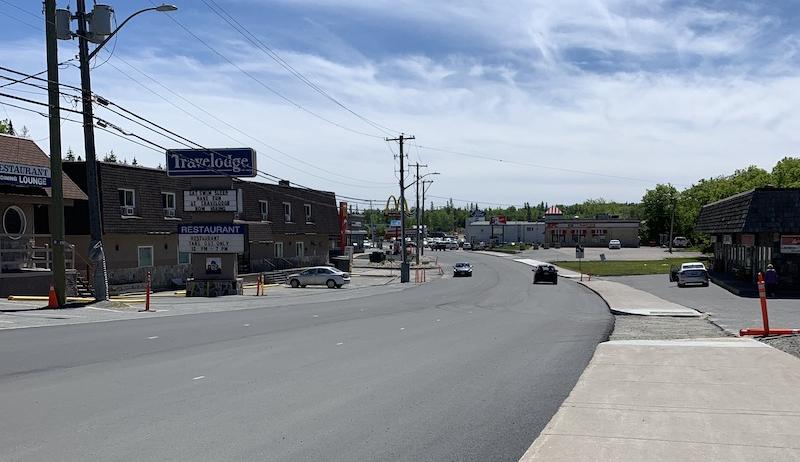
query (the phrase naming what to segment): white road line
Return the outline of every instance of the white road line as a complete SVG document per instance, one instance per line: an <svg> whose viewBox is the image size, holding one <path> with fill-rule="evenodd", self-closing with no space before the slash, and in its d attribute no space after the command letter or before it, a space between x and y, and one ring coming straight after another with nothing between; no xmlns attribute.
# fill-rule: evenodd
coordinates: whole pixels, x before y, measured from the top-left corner
<svg viewBox="0 0 800 462"><path fill-rule="evenodd" d="M247 324L243 324L244 327L249 327L252 325L248 323Z"/></svg>
<svg viewBox="0 0 800 462"><path fill-rule="evenodd" d="M160 337L158 336L151 336L147 338L151 340L153 339L157 339Z"/></svg>
<svg viewBox="0 0 800 462"><path fill-rule="evenodd" d="M110 309L98 307L87 307L87 308L95 310L106 311L110 312L123 313L124 311Z"/></svg>
<svg viewBox="0 0 800 462"><path fill-rule="evenodd" d="M436 319L436 322L440 322L441 320L440 319Z"/></svg>
<svg viewBox="0 0 800 462"><path fill-rule="evenodd" d="M340 346L343 345L343 342L340 342L336 344L336 346Z"/></svg>
<svg viewBox="0 0 800 462"><path fill-rule="evenodd" d="M406 329L403 327L399 329L402 331L403 331Z"/></svg>
<svg viewBox="0 0 800 462"><path fill-rule="evenodd" d="M320 315L315 315L317 314L313 315L314 318L318 318L319 316Z"/></svg>
<svg viewBox="0 0 800 462"><path fill-rule="evenodd" d="M198 376L196 377L195 377L191 380L198 380L203 379L206 377L204 376Z"/></svg>
<svg viewBox="0 0 800 462"><path fill-rule="evenodd" d="M1 323L13 324L15 322L11 321L0 320L0 324Z"/></svg>

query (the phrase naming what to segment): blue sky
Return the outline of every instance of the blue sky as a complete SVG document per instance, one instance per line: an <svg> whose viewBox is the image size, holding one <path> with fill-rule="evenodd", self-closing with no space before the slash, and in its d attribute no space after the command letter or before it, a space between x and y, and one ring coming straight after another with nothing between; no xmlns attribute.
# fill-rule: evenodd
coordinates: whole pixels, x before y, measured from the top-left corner
<svg viewBox="0 0 800 462"><path fill-rule="evenodd" d="M175 0L177 13L149 13L136 17L100 55L91 76L98 94L206 146L251 146L259 152L260 169L298 183L359 198L384 199L396 190L396 145L386 145L384 132L349 113L292 76L220 18L210 7L216 4L301 73L353 111L387 128L417 135L416 143L408 146L410 161L429 164L429 171L441 172L429 194L492 205L530 202L569 203L597 197L635 202L655 181L686 185L702 177L723 174L753 164L769 168L783 156L797 154L799 39L795 31L800 9L794 2L611 0L516 1L260 0ZM0 51L5 66L29 73L45 68L41 3L36 0L1 0L0 7ZM99 152L110 151L150 166L163 162L162 154L98 131ZM0 118L11 117L18 128L24 124L46 149L46 118L0 104ZM167 147L180 146L99 107L96 115ZM81 152L81 126L67 121L62 126L64 145ZM112 2L120 19L150 4L150 0ZM1 91L45 101L38 89L10 86ZM60 57L67 60L77 52L77 42L60 41ZM61 69L62 82L77 84L79 76L75 66ZM190 35L181 25L195 33L205 44Z"/></svg>

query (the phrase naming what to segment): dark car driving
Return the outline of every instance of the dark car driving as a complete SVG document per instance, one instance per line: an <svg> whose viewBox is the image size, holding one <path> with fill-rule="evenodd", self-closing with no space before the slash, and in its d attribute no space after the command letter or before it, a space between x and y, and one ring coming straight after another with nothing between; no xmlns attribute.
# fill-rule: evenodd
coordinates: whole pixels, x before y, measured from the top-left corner
<svg viewBox="0 0 800 462"><path fill-rule="evenodd" d="M558 272L556 268L552 265L539 265L531 271L534 271L533 282L535 284L539 282L546 281L554 283L552 284L557 284L558 276Z"/></svg>
<svg viewBox="0 0 800 462"><path fill-rule="evenodd" d="M462 276L471 277L473 269L471 264L466 262L456 263L453 267L453 276L458 277Z"/></svg>

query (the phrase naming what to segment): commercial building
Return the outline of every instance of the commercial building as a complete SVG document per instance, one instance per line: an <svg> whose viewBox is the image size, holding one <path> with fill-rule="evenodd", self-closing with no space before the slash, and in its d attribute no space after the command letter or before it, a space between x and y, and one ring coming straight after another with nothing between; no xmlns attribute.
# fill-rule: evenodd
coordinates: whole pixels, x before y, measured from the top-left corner
<svg viewBox="0 0 800 462"><path fill-rule="evenodd" d="M0 296L35 294L46 294L52 281L52 240L50 230L51 187L45 186L50 184L50 159L33 140L7 135L0 135L0 212L2 216L2 228L0 234ZM85 202L87 198L84 193L68 175L64 175L62 180L66 213L70 214L76 203ZM69 244L65 249L67 269L74 268L74 255ZM74 270L67 276L74 285Z"/></svg>
<svg viewBox="0 0 800 462"><path fill-rule="evenodd" d="M168 177L165 170L116 163L98 162L98 169L104 246L109 284L113 292L142 286L147 272L151 272L154 288L181 284L189 275L190 254L178 251L178 225L197 222L184 202L195 199L186 192L192 190L189 179ZM234 190L218 192L224 202L226 196L237 205L234 223L245 225L245 251L238 257L239 273L266 271L327 263L330 249L335 246L338 233L337 212L334 193L293 187L287 182L276 185L234 180ZM89 236L87 202L79 202L66 216L67 240L75 245L77 269L83 272L92 272L87 255ZM84 162L64 162L64 169L84 190L86 183Z"/></svg>
<svg viewBox="0 0 800 462"><path fill-rule="evenodd" d="M480 220L478 221L470 221L467 218L465 233L465 240L473 245L483 242L508 243L513 242L532 243L543 244L545 236L545 222L509 221L504 222Z"/></svg>
<svg viewBox="0 0 800 462"><path fill-rule="evenodd" d="M768 264L773 264L778 272L782 289L800 290L800 188L785 188L763 187L732 196L704 206L701 210L696 223L695 230L709 235L714 245L714 269L737 276L745 280L754 281L758 272L765 271Z"/></svg>
<svg viewBox="0 0 800 462"><path fill-rule="evenodd" d="M552 246L573 246L579 244L588 247L605 247L611 239L618 239L624 247L640 247L639 236L640 224L639 220L622 219L606 215L600 215L594 218L572 218L566 217L560 214L546 214L545 219L545 243Z"/></svg>

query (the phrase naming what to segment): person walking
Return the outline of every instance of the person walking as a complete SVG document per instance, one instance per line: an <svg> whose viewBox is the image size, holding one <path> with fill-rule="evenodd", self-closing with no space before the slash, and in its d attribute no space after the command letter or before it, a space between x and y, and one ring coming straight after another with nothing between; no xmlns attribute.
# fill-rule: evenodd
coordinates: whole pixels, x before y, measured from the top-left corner
<svg viewBox="0 0 800 462"><path fill-rule="evenodd" d="M766 287L766 291L767 297L775 298L775 293L778 283L778 274L773 265L768 263L767 269L764 275L764 279Z"/></svg>

